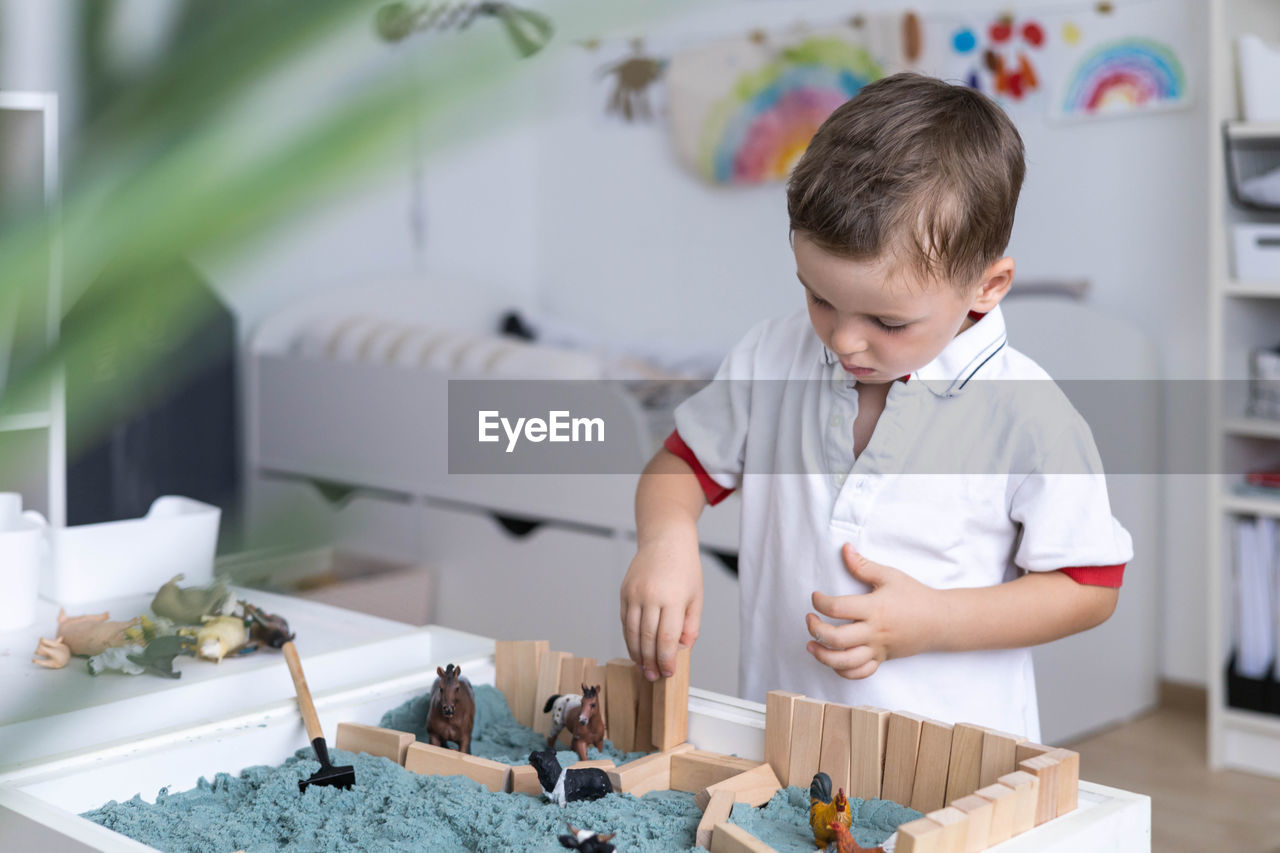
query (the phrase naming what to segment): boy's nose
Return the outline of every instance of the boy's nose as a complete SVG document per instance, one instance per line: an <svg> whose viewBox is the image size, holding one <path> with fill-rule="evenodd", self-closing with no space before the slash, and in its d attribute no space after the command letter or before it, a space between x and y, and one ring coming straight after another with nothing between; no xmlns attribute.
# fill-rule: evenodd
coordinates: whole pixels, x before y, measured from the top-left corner
<svg viewBox="0 0 1280 853"><path fill-rule="evenodd" d="M864 351L867 347L865 337L859 333L857 329L849 325L844 325L836 328L831 338L831 348L839 356L850 356Z"/></svg>

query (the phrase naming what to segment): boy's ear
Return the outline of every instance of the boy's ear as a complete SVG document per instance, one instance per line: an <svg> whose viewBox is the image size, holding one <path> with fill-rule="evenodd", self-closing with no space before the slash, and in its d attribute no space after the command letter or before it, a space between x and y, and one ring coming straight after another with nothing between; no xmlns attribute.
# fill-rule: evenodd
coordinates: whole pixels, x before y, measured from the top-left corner
<svg viewBox="0 0 1280 853"><path fill-rule="evenodd" d="M975 292L973 301L970 306L970 310L986 313L995 308L1008 292L1013 282L1015 267L1014 258L1004 257L989 266L983 273L980 285Z"/></svg>

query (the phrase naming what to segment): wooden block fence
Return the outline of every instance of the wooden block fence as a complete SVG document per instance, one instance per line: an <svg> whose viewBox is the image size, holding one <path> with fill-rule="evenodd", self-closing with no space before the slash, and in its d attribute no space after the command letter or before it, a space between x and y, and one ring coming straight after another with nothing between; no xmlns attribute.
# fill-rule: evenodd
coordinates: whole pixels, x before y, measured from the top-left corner
<svg viewBox="0 0 1280 853"><path fill-rule="evenodd" d="M617 747L632 751L657 742L671 746L617 768L608 759L575 764L605 768L616 791L639 796L654 790L689 790L705 814L698 828L697 842L713 851L763 853L772 849L727 819L735 802L762 805L787 784L806 788L814 773L821 769L851 796L890 798L921 811L925 817L899 827L899 853L976 853L1077 808L1079 754L969 724L948 725L911 714L861 706L853 708L780 691L771 692L766 701L765 762L758 762L697 750L683 740L687 732L689 654L682 649L676 675L654 688L628 659L601 663L550 650L544 641L500 642L495 649L496 679L517 719L525 718L549 733L549 716L540 711L548 695L566 690L571 680L599 684L612 699L603 705L607 732ZM335 743L338 748L386 756L416 773L467 776L494 791L540 795L541 789L532 766L512 766L416 742L412 734L342 722Z"/></svg>
<svg viewBox="0 0 1280 853"><path fill-rule="evenodd" d="M806 788L818 769L832 777L832 789L844 787L849 797L890 799L922 812L926 816L899 828L899 853L977 853L1076 808L1079 777L1079 755L1073 751L1029 743L1025 738L966 723L950 725L916 715L863 706L852 707L818 701L783 691L771 691L766 698L765 765L780 784ZM699 806L705 808L721 783L699 794Z"/></svg>

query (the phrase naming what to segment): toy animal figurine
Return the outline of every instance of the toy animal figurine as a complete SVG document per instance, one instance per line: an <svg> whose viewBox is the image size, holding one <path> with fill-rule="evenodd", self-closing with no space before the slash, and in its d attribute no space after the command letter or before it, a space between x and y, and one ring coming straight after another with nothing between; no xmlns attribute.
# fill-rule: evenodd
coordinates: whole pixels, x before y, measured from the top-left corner
<svg viewBox="0 0 1280 853"><path fill-rule="evenodd" d="M563 806L570 802L599 799L613 792L613 788L606 771L596 767L581 769L562 769L553 747L540 752L536 751L530 754L529 763L534 767L545 796L550 802Z"/></svg>
<svg viewBox="0 0 1280 853"><path fill-rule="evenodd" d="M594 832L575 828L572 824L566 822L570 834L557 836L559 841L564 848L578 850L584 853L614 853L616 847L609 842L615 837L616 833L611 833L604 835Z"/></svg>
<svg viewBox="0 0 1280 853"><path fill-rule="evenodd" d="M833 800L831 793L831 779L825 772L819 772L813 778L810 788L810 824L817 849L821 850L837 839L830 827L831 823L838 823L846 827L852 824L852 815L848 808L848 802L841 787Z"/></svg>
<svg viewBox="0 0 1280 853"><path fill-rule="evenodd" d="M45 638L40 638L33 657L32 662L45 668L55 669L64 667L68 664L71 654L70 650L61 639L50 640Z"/></svg>
<svg viewBox="0 0 1280 853"><path fill-rule="evenodd" d="M131 644L129 645L110 648L99 654L90 657L87 665L90 675L97 676L109 671L117 671L127 675L139 675L145 671L143 667L131 661L129 656L133 653L141 653L144 649L142 645Z"/></svg>
<svg viewBox="0 0 1280 853"><path fill-rule="evenodd" d="M128 659L145 670L159 676L176 679L181 677L181 673L173 670L173 661L178 655L193 655L195 639L174 635L155 637L140 653L128 655Z"/></svg>
<svg viewBox="0 0 1280 853"><path fill-rule="evenodd" d="M294 634L290 631L287 621L279 615L266 613L248 602L240 601L246 619L249 623L250 639L279 650L285 643L294 639Z"/></svg>
<svg viewBox="0 0 1280 853"><path fill-rule="evenodd" d="M581 760L586 760L588 745L601 749L604 738L604 722L599 710L599 685L591 686L582 684L583 694L557 694L550 696L544 706L543 713L552 713L552 727L547 743L548 748L553 748L561 730L567 728L572 736L571 749L576 752Z"/></svg>
<svg viewBox="0 0 1280 853"><path fill-rule="evenodd" d="M58 620L59 626L57 636L67 645L72 655L89 656L100 654L108 648L124 645L128 642L125 631L139 622L138 617L126 622L109 622L109 613L89 614L72 617L66 616L65 611L60 609Z"/></svg>
<svg viewBox="0 0 1280 853"><path fill-rule="evenodd" d="M458 750L469 755L475 712L474 694L470 681L460 676L460 668L450 664L445 668L437 668L438 677L432 687L427 719L427 729L431 745L447 747L448 742L458 743Z"/></svg>
<svg viewBox="0 0 1280 853"><path fill-rule="evenodd" d="M243 619L231 616L210 617L197 632L195 640L197 657L218 662L226 656L245 647L248 641L248 635Z"/></svg>
<svg viewBox="0 0 1280 853"><path fill-rule="evenodd" d="M836 853L885 853L885 848L881 846L870 848L864 848L859 845L852 836L848 827L840 823L834 821L828 826L835 836Z"/></svg>
<svg viewBox="0 0 1280 853"><path fill-rule="evenodd" d="M200 625L204 616L219 615L230 597L225 583L218 581L206 587L180 588L177 582L183 579L184 575L178 574L159 589L152 602L151 609L158 616L167 618L178 624L185 625Z"/></svg>

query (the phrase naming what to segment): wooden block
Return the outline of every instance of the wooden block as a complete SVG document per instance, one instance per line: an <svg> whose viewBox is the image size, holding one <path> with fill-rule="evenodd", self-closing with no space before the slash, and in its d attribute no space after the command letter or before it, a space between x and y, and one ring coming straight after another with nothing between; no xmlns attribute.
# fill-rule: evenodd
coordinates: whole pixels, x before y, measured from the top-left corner
<svg viewBox="0 0 1280 853"><path fill-rule="evenodd" d="M710 786L695 794L695 803L700 809L705 810L713 796L720 791L729 791L734 794L735 802L746 803L754 807L767 803L782 787L772 769L766 762L751 769Z"/></svg>
<svg viewBox="0 0 1280 853"><path fill-rule="evenodd" d="M853 709L847 706L827 702L824 710L822 734L819 758L819 771L827 773L831 780L833 794L841 788L847 796L854 796L851 786L851 775L853 720Z"/></svg>
<svg viewBox="0 0 1280 853"><path fill-rule="evenodd" d="M939 809L945 805L947 780L953 735L952 726L926 718L922 722L915 774L910 805L915 810L925 813Z"/></svg>
<svg viewBox="0 0 1280 853"><path fill-rule="evenodd" d="M1059 767L1057 783L1057 801L1056 816L1061 816L1075 810L1078 806L1079 764L1080 757L1078 753L1065 749L1056 749L1045 755L1059 760Z"/></svg>
<svg viewBox="0 0 1280 853"><path fill-rule="evenodd" d="M1018 744L1015 750L1015 769L1017 764L1024 760L1052 751L1054 747L1034 743L1024 740Z"/></svg>
<svg viewBox="0 0 1280 853"><path fill-rule="evenodd" d="M351 752L362 752L372 755L385 757L402 766L409 746L417 740L414 734L362 724L343 722L338 724L334 747Z"/></svg>
<svg viewBox="0 0 1280 853"><path fill-rule="evenodd" d="M508 792L512 767L505 764L422 743L413 743L408 747L404 769L424 775L465 776L483 785L494 793Z"/></svg>
<svg viewBox="0 0 1280 853"><path fill-rule="evenodd" d="M867 706L860 706L852 709L852 755L850 796L866 799L880 798L886 750L887 733L891 711Z"/></svg>
<svg viewBox="0 0 1280 853"><path fill-rule="evenodd" d="M753 836L744 829L735 824L726 821L716 825L712 834L712 842L711 853L775 853L774 849Z"/></svg>
<svg viewBox="0 0 1280 853"><path fill-rule="evenodd" d="M561 669L564 660L571 656L565 652L549 651L542 656L534 695L533 710L533 729L540 734L549 735L551 728L550 714L543 712L544 704L549 697L559 692Z"/></svg>
<svg viewBox="0 0 1280 853"><path fill-rule="evenodd" d="M794 701L803 697L799 694L774 689L766 695L765 759L773 768L778 778L784 787L789 785L789 769L793 711Z"/></svg>
<svg viewBox="0 0 1280 853"><path fill-rule="evenodd" d="M657 749L666 750L687 740L690 675L690 648L679 647L676 654L673 673L670 677L661 678L655 683L653 692L652 741Z"/></svg>
<svg viewBox="0 0 1280 853"><path fill-rule="evenodd" d="M788 775L791 784L807 790L819 767L823 721L825 703L818 700L798 697L794 702Z"/></svg>
<svg viewBox="0 0 1280 853"><path fill-rule="evenodd" d="M638 666L635 670L636 700L637 704L636 725L633 744L630 750L637 751L649 752L656 749L652 735L654 699L654 683L647 680Z"/></svg>
<svg viewBox="0 0 1280 853"><path fill-rule="evenodd" d="M628 763L607 772L616 792L630 794L639 797L653 790L670 790L670 767L673 756L693 750L693 745L681 744L671 750L652 754Z"/></svg>
<svg viewBox="0 0 1280 853"><path fill-rule="evenodd" d="M496 686L502 691L514 719L522 725L531 726L533 722L532 713L541 657L548 649L548 641L498 641L495 645Z"/></svg>
<svg viewBox="0 0 1280 853"><path fill-rule="evenodd" d="M990 846L1000 843L1012 837L1014 816L1017 800L1015 790L999 782L980 789L974 794L991 802L993 807L990 824L989 841Z"/></svg>
<svg viewBox="0 0 1280 853"><path fill-rule="evenodd" d="M948 807L929 813L926 817L943 827L939 839L938 853L964 853L968 826L968 819L965 813L953 807Z"/></svg>
<svg viewBox="0 0 1280 853"><path fill-rule="evenodd" d="M615 763L612 759L602 759L580 760L570 765L574 769L583 769L596 768L608 771L617 769Z"/></svg>
<svg viewBox="0 0 1280 853"><path fill-rule="evenodd" d="M595 658L574 657L572 656L565 659L562 665L557 692L561 694L581 694L587 666L595 666Z"/></svg>
<svg viewBox="0 0 1280 853"><path fill-rule="evenodd" d="M584 683L599 688L598 695L598 709L605 726L605 738L609 738L607 703L607 665L592 662L584 668Z"/></svg>
<svg viewBox="0 0 1280 853"><path fill-rule="evenodd" d="M894 853L938 853L941 849L942 836L944 831L943 826L927 818L922 818L900 825L897 830L897 841Z"/></svg>
<svg viewBox="0 0 1280 853"><path fill-rule="evenodd" d="M543 792L535 769L530 765L512 766L511 773L511 793L517 793L540 797Z"/></svg>
<svg viewBox="0 0 1280 853"><path fill-rule="evenodd" d="M611 698L607 709L606 726L609 738L615 747L623 751L633 751L635 743L636 705L636 666L629 659L615 659L607 662L605 692Z"/></svg>
<svg viewBox="0 0 1280 853"><path fill-rule="evenodd" d="M985 732L984 728L973 724L959 723L954 726L946 789L945 802L949 803L958 798L974 793L981 786L981 759Z"/></svg>
<svg viewBox="0 0 1280 853"><path fill-rule="evenodd" d="M1046 754L1027 759L1020 763L1018 769L1034 776L1039 780L1035 818L1035 825L1040 825L1056 817L1058 801L1059 759L1054 757L1052 752Z"/></svg>
<svg viewBox="0 0 1280 853"><path fill-rule="evenodd" d="M904 805L909 805L912 797L920 736L924 717L904 712L895 712L890 715L886 739L885 766L880 797Z"/></svg>
<svg viewBox="0 0 1280 853"><path fill-rule="evenodd" d="M758 766L762 762L696 750L672 756L670 772L670 790L696 793L710 786Z"/></svg>
<svg viewBox="0 0 1280 853"><path fill-rule="evenodd" d="M968 820L964 853L979 853L991 846L990 834L994 805L991 801L975 794L954 800L950 807L966 813Z"/></svg>
<svg viewBox="0 0 1280 853"><path fill-rule="evenodd" d="M712 849L712 837L715 826L728 821L734 802L733 792L721 791L713 795L706 808L696 830L696 845L708 850Z"/></svg>
<svg viewBox="0 0 1280 853"><path fill-rule="evenodd" d="M1014 790L1016 796L1011 834L1016 836L1033 828L1036 824L1035 820L1038 796L1039 778L1020 770L1000 778L1000 783Z"/></svg>
<svg viewBox="0 0 1280 853"><path fill-rule="evenodd" d="M982 751L979 787L984 787L995 783L999 777L1017 769L1016 753L1018 744L1025 742L1025 737L987 729L983 733Z"/></svg>

